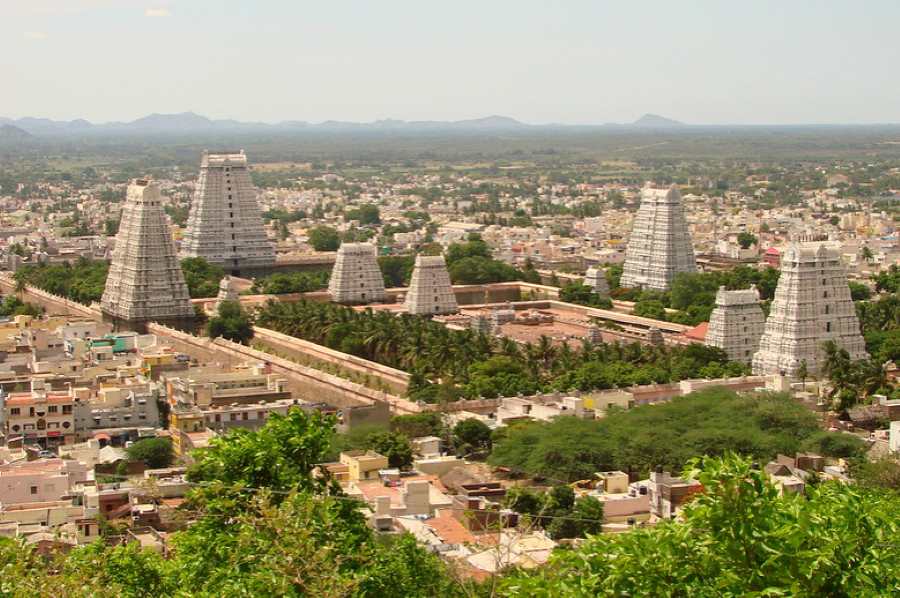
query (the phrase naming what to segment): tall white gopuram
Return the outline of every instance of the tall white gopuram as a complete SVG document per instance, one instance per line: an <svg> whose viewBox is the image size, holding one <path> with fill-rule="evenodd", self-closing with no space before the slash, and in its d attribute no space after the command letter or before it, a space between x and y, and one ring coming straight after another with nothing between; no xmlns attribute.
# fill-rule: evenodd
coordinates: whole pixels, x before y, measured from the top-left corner
<svg viewBox="0 0 900 598"><path fill-rule="evenodd" d="M594 293L595 293L602 297L609 297L610 291L604 268L591 267L587 269L584 279L584 284L592 289Z"/></svg>
<svg viewBox="0 0 900 598"><path fill-rule="evenodd" d="M328 290L334 302L343 303L365 303L384 300L386 296L383 277L377 262L376 249L371 243L342 243L337 253L336 259L329 282Z"/></svg>
<svg viewBox="0 0 900 598"><path fill-rule="evenodd" d="M765 316L760 305L759 291L754 287L744 290L727 290L721 286L716 295L716 302L709 321L709 325L704 344L723 349L730 360L750 364L759 347L759 343L765 327Z"/></svg>
<svg viewBox="0 0 900 598"><path fill-rule="evenodd" d="M816 374L820 371L823 354L822 345L831 339L855 360L867 357L865 343L860 331L859 321L851 298L845 270L840 261L838 251L823 244L792 244L784 253L781 260L781 273L759 348L753 359L753 371L757 374L783 373L794 377L804 360L809 374Z"/></svg>
<svg viewBox="0 0 900 598"><path fill-rule="evenodd" d="M201 257L212 263L220 265L232 274L239 275L241 271L269 267L275 263L274 247L267 239L249 170L246 156L242 150L238 153L203 153L199 175L181 247L181 257Z"/></svg>
<svg viewBox="0 0 900 598"><path fill-rule="evenodd" d="M101 311L114 318L136 322L193 318L195 314L176 252L170 229L161 204L160 192L155 183L147 180L135 180L128 188L104 293L101 299Z"/></svg>
<svg viewBox="0 0 900 598"><path fill-rule="evenodd" d="M647 186L642 191L641 205L635 217L628 245L620 285L627 288L639 288L664 291L669 289L676 274L680 272L696 272L696 262L690 234L685 217L678 188L673 184L669 189L658 189Z"/></svg>
<svg viewBox="0 0 900 598"><path fill-rule="evenodd" d="M408 313L417 315L438 314L449 314L458 312L458 306L444 258L442 255L434 256L417 255L409 287L406 297L405 306Z"/></svg>

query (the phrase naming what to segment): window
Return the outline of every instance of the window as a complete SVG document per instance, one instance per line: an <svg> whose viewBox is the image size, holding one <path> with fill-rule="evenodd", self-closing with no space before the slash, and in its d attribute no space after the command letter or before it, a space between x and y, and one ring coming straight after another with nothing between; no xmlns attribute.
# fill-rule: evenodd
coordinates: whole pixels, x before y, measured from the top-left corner
<svg viewBox="0 0 900 598"><path fill-rule="evenodd" d="M16 416L20 415L20 408L11 408L10 413L12 416Z"/></svg>
<svg viewBox="0 0 900 598"><path fill-rule="evenodd" d="M830 305L826 305L825 308L825 314L829 314L830 312Z"/></svg>
<svg viewBox="0 0 900 598"><path fill-rule="evenodd" d="M831 332L831 322L826 322L826 332Z"/></svg>
<svg viewBox="0 0 900 598"><path fill-rule="evenodd" d="M48 407L48 413L57 413L58 411L58 406L54 405L52 405Z"/></svg>
<svg viewBox="0 0 900 598"><path fill-rule="evenodd" d="M248 414L247 412L243 412L242 415L242 420L248 420Z"/></svg>
<svg viewBox="0 0 900 598"><path fill-rule="evenodd" d="M72 405L63 405L63 414L71 414L72 412Z"/></svg>
<svg viewBox="0 0 900 598"><path fill-rule="evenodd" d="M30 486L30 494L32 495L36 495L38 492L38 487L36 486Z"/></svg>
<svg viewBox="0 0 900 598"><path fill-rule="evenodd" d="M35 409L34 407L30 407L29 410L29 415L30 417L34 417L35 415Z"/></svg>

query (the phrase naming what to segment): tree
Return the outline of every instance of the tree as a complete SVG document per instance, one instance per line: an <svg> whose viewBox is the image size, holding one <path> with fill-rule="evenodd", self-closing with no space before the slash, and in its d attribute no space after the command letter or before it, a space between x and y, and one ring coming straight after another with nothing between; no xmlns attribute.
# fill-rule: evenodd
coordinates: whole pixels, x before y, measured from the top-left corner
<svg viewBox="0 0 900 598"><path fill-rule="evenodd" d="M309 244L317 251L337 251L341 243L340 236L336 229L324 225L315 227L309 230L307 234Z"/></svg>
<svg viewBox="0 0 900 598"><path fill-rule="evenodd" d="M406 436L402 434L391 432L377 432L370 435L367 442L369 448L382 455L388 458L389 466L396 468L404 468L408 467L412 464L413 458L412 448Z"/></svg>
<svg viewBox="0 0 900 598"><path fill-rule="evenodd" d="M802 387L805 392L806 388L805 383L809 375L808 369L808 365L806 359L802 359L797 370L797 377L801 379L802 383Z"/></svg>
<svg viewBox="0 0 900 598"><path fill-rule="evenodd" d="M604 595L655 596L716 596L775 595L826 596L883 595L885 589L900 585L900 569L892 563L900 554L900 545L885 539L894 537L900 530L896 514L900 501L896 494L872 491L832 481L807 488L806 496L779 492L761 469L752 467L750 460L728 456L698 460L686 474L699 482L703 488L682 511L682 520L624 534L600 534L590 538L576 549L555 552L547 566L528 571L518 570L501 580L500 596L558 596L564 598Z"/></svg>
<svg viewBox="0 0 900 598"><path fill-rule="evenodd" d="M747 249L754 245L758 245L758 238L754 235L748 232L740 232L737 237L737 241L741 248Z"/></svg>
<svg viewBox="0 0 900 598"><path fill-rule="evenodd" d="M253 338L254 334L252 318L246 313L239 302L231 301L224 301L219 305L217 315L211 318L207 325L207 336L214 339L220 337L239 343L246 344Z"/></svg>
<svg viewBox="0 0 900 598"><path fill-rule="evenodd" d="M220 282L225 275L223 267L209 263L205 258L195 257L181 260L181 267L191 298L200 298L214 297L218 294Z"/></svg>
<svg viewBox="0 0 900 598"><path fill-rule="evenodd" d="M871 290L864 284L853 281L848 282L851 294L851 299L854 301L859 301L871 299Z"/></svg>
<svg viewBox="0 0 900 598"><path fill-rule="evenodd" d="M164 468L170 466L174 460L174 453L171 441L167 438L148 438L139 440L126 449L126 453L129 459L133 461L143 461L148 468L155 469Z"/></svg>
<svg viewBox="0 0 900 598"><path fill-rule="evenodd" d="M479 448L489 447L491 436L491 430L485 423L478 419L474 418L469 418L458 422L453 429L453 433L457 442Z"/></svg>

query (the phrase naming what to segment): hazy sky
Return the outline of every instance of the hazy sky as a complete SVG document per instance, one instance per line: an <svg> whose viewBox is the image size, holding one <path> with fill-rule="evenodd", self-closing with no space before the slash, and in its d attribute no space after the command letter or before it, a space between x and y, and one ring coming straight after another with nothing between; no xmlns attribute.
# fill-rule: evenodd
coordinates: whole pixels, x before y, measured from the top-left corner
<svg viewBox="0 0 900 598"><path fill-rule="evenodd" d="M91 121L130 120L150 113L193 111L215 118L269 121L289 120L462 119L501 113L531 123L597 123L630 121L649 111L690 123L842 123L900 122L900 0L769 1L485 0L0 0L0 116L84 117Z"/></svg>

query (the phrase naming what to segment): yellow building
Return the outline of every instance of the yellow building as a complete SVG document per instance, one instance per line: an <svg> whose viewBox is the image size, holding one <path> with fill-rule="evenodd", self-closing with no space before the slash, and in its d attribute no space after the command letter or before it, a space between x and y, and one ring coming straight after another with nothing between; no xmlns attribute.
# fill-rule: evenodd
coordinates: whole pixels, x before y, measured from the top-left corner
<svg viewBox="0 0 900 598"><path fill-rule="evenodd" d="M356 451L344 452L340 454L340 462L349 468L349 481L356 481L374 479L378 477L378 471L389 467L387 457L381 455L372 451L361 451Z"/></svg>

